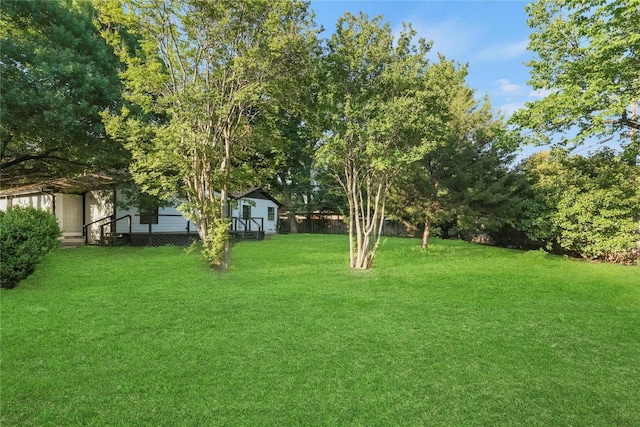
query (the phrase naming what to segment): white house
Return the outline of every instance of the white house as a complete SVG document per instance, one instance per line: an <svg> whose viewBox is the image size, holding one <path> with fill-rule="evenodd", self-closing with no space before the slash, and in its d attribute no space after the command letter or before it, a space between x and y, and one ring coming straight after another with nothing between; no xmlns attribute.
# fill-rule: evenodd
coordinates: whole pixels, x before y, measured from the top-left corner
<svg viewBox="0 0 640 427"><path fill-rule="evenodd" d="M152 211L142 211L137 207L125 202L127 197L114 180L108 177L93 175L87 175L74 179L61 179L43 183L4 189L0 190L0 210L5 210L12 206L31 206L55 213L63 233L63 244L75 245L83 243L97 244L117 238L124 242L140 245L156 245L169 244L184 245L198 238L196 227L179 212L175 206L161 207ZM266 192L259 188L252 188L245 191L231 193L230 203L232 224L229 232L239 237L260 239L267 235L275 234L280 204Z"/></svg>

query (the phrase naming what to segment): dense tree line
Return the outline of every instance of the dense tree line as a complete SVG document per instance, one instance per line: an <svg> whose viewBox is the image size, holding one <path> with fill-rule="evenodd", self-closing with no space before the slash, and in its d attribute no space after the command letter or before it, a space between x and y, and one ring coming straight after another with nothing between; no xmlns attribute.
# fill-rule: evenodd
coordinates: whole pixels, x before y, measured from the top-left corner
<svg viewBox="0 0 640 427"><path fill-rule="evenodd" d="M640 185L638 178L638 162L640 158L639 118L640 84L637 73L640 66L640 9L637 1L622 0L589 2L574 0L538 0L527 5L531 30L529 48L535 55L530 63L532 88L548 93L543 99L530 103L514 115L511 121L529 143L540 144L552 143L554 147L551 154L536 155L523 164L522 169L530 185L526 198L529 205L518 224L532 239L590 258L602 258L624 262L632 262L640 257L639 203ZM622 149L615 153L599 146L604 141L617 142ZM590 148L595 151L592 155L570 154L577 148L580 152Z"/></svg>
<svg viewBox="0 0 640 427"><path fill-rule="evenodd" d="M229 265L228 192L251 184L270 188L284 203L294 232L296 212L327 210L344 213L350 224L350 266L369 269L373 263L385 215L424 227L422 245L426 248L433 230L463 234L485 233L497 243L516 245L516 234L533 244L589 257L632 263L637 255L640 185L638 169L638 37L638 8L620 0L589 5L573 0L539 0L530 4L532 86L550 94L515 114L508 122L466 84L467 66L442 57L435 61L427 59L432 43L418 38L408 24L396 37L382 17L344 14L331 37L322 40L308 3L298 0L258 1L97 0L90 2L2 1L2 81L0 134L3 184L126 167L137 184L147 193L165 200L184 199L182 210L197 225L207 259L219 269ZM587 156L571 155L571 148L607 135L621 138L622 152L603 151ZM514 165L515 151L524 143L550 143L562 146Z"/></svg>

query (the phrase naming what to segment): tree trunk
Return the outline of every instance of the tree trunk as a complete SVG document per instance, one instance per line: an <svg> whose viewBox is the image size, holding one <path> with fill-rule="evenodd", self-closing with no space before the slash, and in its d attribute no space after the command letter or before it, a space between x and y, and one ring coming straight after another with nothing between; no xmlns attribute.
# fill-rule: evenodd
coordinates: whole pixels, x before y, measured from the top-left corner
<svg viewBox="0 0 640 427"><path fill-rule="evenodd" d="M356 236L354 235L355 229L355 224L358 220L357 209L357 202L355 199L355 186L353 185L354 177L348 167L345 167L346 186L345 188L347 195L349 206L349 247L350 267L355 269L356 259L356 252L358 245L354 240Z"/></svg>
<svg viewBox="0 0 640 427"><path fill-rule="evenodd" d="M229 187L231 172L231 147L232 145L231 138L228 134L224 141L222 160L220 164L220 170L222 178L222 184L220 190L220 209L219 216L220 220L216 227L216 237L222 239L222 242L216 241L216 253L215 255L218 269L223 270L227 270L230 266L230 245L228 229L229 225L228 221L229 215L229 204L228 200L229 194Z"/></svg>
<svg viewBox="0 0 640 427"><path fill-rule="evenodd" d="M289 225L289 233L298 233L298 226L295 212L293 208L293 205L291 193L288 189L283 189L282 193L284 200L284 204L287 209L287 218Z"/></svg>
<svg viewBox="0 0 640 427"><path fill-rule="evenodd" d="M629 135L630 139L629 144L629 149L632 154L630 164L634 166L637 165L637 159L640 154L640 141L638 138L638 131L637 127L631 127ZM636 125L640 124L638 117L638 104L640 103L640 99L633 102L631 109L631 121L635 123Z"/></svg>
<svg viewBox="0 0 640 427"><path fill-rule="evenodd" d="M294 212L289 211L288 216L287 214L289 225L289 233L298 233L298 225L296 216Z"/></svg>
<svg viewBox="0 0 640 427"><path fill-rule="evenodd" d="M230 239L227 237L224 242L224 245L222 253L222 259L221 263L219 267L220 270L225 271L229 269L230 265Z"/></svg>
<svg viewBox="0 0 640 427"><path fill-rule="evenodd" d="M424 229L422 239L422 249L427 249L430 235L431 220L428 216L425 220Z"/></svg>
<svg viewBox="0 0 640 427"><path fill-rule="evenodd" d="M368 186L364 196L360 192L354 199L354 204L356 227L356 247L355 260L352 259L351 267L357 269L367 269L371 268L378 248L384 219L385 200L383 193L383 184L378 184L374 186ZM371 191L375 188L375 195L371 195Z"/></svg>

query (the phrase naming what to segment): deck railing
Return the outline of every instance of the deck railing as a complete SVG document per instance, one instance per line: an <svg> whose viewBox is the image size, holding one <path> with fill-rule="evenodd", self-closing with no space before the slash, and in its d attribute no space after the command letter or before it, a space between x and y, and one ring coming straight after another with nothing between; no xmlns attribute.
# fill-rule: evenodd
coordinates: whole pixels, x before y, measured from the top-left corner
<svg viewBox="0 0 640 427"><path fill-rule="evenodd" d="M110 220L114 217L110 215L96 220L89 223L83 225L82 232L85 242L85 244L89 244L89 235L88 228L93 225L104 221Z"/></svg>
<svg viewBox="0 0 640 427"><path fill-rule="evenodd" d="M260 232L264 231L264 218L260 217L241 218L233 217L230 231L239 232L243 231L246 232L250 232L254 231L252 224L258 227L256 231Z"/></svg>
<svg viewBox="0 0 640 427"><path fill-rule="evenodd" d="M100 225L100 242L103 243L104 241L105 236L104 227L108 225L114 224L121 220L126 219L128 219L128 233L131 234L132 230L132 216L129 214L120 217L112 220L106 223Z"/></svg>

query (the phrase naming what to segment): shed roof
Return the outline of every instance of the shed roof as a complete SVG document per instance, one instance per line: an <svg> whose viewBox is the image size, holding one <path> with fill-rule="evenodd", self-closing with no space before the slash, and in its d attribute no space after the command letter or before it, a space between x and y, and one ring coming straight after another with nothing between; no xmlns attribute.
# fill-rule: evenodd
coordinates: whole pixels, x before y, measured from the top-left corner
<svg viewBox="0 0 640 427"><path fill-rule="evenodd" d="M259 187L252 187L247 189L239 191L231 191L230 196L235 199L245 198L263 199L273 201L279 208L283 205L271 196L268 192Z"/></svg>

